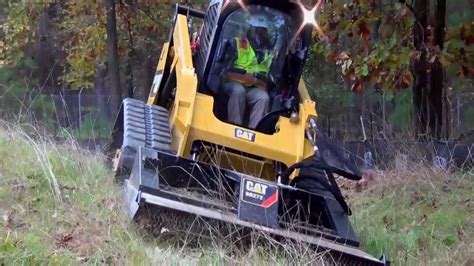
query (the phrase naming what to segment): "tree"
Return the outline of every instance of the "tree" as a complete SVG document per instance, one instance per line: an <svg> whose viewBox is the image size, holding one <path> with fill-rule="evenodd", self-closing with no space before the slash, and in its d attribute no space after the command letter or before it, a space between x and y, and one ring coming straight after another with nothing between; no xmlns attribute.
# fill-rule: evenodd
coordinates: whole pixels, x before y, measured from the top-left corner
<svg viewBox="0 0 474 266"><path fill-rule="evenodd" d="M430 134L436 139L440 139L441 137L443 122L443 106L448 104L446 100L445 93L446 88L445 83L445 70L440 61L439 56L435 56L431 66L430 93L429 100L432 112L430 115ZM446 26L446 0L436 0L433 46L437 51L435 52L440 53L444 48L445 34ZM445 138L449 138L449 132L447 129ZM417 133L423 133L422 131Z"/></svg>
<svg viewBox="0 0 474 266"><path fill-rule="evenodd" d="M117 47L118 61L124 60L126 68L119 68L119 75L126 75L119 87L136 88L138 92L146 90L148 81L143 77L149 77L148 73L153 73L155 64L160 53L160 45L166 38L170 23L170 15L172 11L172 4L167 1L149 1L135 0L114 2L115 11L116 45L111 42L107 43L107 22L106 1L85 0L81 1L53 1L49 0L33 1L16 1L0 0L4 8L0 12L0 63L12 66L20 66L25 61L38 61L31 54L37 53L37 44L41 43L39 27L41 14L54 7L55 12L51 14L51 28L46 37L57 47L58 51L52 60L60 75L53 86L77 90L82 88L91 89L96 83L102 86L99 90L104 94L118 94L110 92L110 87L118 88L118 86L109 84L118 80L110 75L103 76L103 71L111 68L106 64L108 56L108 43ZM100 81L101 78L106 78L107 82ZM143 64L143 62L153 62L150 64Z"/></svg>
<svg viewBox="0 0 474 266"><path fill-rule="evenodd" d="M436 139L440 139L443 122L444 78L444 69L438 56L443 49L444 45L446 9L446 0L436 0L433 34L428 23L430 6L428 0L415 0L413 10L416 20L413 27L413 40L415 49L420 56L412 61L412 67L415 80L413 87L414 104L416 112L415 118L417 122L415 128L418 139L425 139L431 136ZM427 56L430 52L429 49L432 49L432 57L428 60Z"/></svg>
<svg viewBox="0 0 474 266"><path fill-rule="evenodd" d="M119 63L117 33L116 19L115 6L115 0L105 0L106 13L107 19L106 25L107 37L108 63L108 68L112 86L114 93L112 96L117 109L121 106L122 94L120 76Z"/></svg>
<svg viewBox="0 0 474 266"><path fill-rule="evenodd" d="M340 66L346 81L352 84L351 89L356 92L360 92L366 87L376 87L388 92L395 93L412 86L417 138L441 138L441 131L443 123L443 98L445 93L444 67L458 65L460 76L473 77L474 71L468 62L472 59L472 54L467 53L468 46L472 45L473 33L469 22L449 28L445 27L446 7L446 0L437 0L433 17L430 12L430 0L415 0L413 6L400 0L397 4L387 0L354 0L352 1L328 1L319 15L319 22L322 30L316 37L317 43L314 48L316 52L324 54L328 61L336 62ZM446 30L450 38L449 45L445 42Z"/></svg>

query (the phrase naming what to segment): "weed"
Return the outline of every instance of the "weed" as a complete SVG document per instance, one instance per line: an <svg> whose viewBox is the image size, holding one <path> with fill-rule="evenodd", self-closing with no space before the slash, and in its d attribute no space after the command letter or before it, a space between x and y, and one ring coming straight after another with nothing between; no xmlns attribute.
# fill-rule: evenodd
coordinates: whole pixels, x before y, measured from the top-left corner
<svg viewBox="0 0 474 266"><path fill-rule="evenodd" d="M352 220L362 242L362 248L375 255L385 253L397 265L442 265L447 263L460 265L468 260L472 251L469 246L474 238L472 219L474 214L472 207L472 197L474 193L473 176L468 173L454 175L426 169L406 173L392 172L381 175L371 189L352 195L352 206L355 211Z"/></svg>
<svg viewBox="0 0 474 266"><path fill-rule="evenodd" d="M11 127L0 131L0 211L2 218L0 225L5 229L0 231L0 262L31 264L50 262L60 264L68 264L80 262L102 263L106 262L145 261L146 257L141 238L132 230L119 208L119 191L105 166L103 157L80 149L74 144L55 144L47 138L33 138L18 127Z"/></svg>

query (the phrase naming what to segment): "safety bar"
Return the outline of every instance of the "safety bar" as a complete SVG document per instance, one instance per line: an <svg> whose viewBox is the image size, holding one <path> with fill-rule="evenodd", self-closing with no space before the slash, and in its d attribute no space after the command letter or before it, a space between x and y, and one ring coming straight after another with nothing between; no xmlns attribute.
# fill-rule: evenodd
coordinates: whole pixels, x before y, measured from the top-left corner
<svg viewBox="0 0 474 266"><path fill-rule="evenodd" d="M177 4L176 5L176 13L178 14L187 15L198 18L203 19L204 19L205 15L205 13L199 10L193 9L192 8Z"/></svg>

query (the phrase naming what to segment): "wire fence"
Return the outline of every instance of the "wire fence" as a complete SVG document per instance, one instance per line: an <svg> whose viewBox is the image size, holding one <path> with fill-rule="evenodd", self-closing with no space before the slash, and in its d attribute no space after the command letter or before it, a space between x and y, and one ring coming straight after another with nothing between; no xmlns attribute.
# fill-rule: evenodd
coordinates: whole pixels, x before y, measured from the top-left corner
<svg viewBox="0 0 474 266"><path fill-rule="evenodd" d="M373 139L364 141L355 141L345 142L344 145L347 152L358 166L365 169L394 169L405 170L412 169L421 163L429 163L434 167L447 170L472 169L474 154L474 144L461 143L457 141L442 142L440 141L422 142L400 141L396 141L384 139Z"/></svg>
<svg viewBox="0 0 474 266"><path fill-rule="evenodd" d="M412 162L421 160L430 162L446 169L453 168L472 167L474 134L455 141L443 142L416 142L398 138L396 130L388 123L389 119L377 116L381 113L388 116L393 115L394 107L389 104L384 104L386 109L381 112L368 112L373 110L366 110L362 117L360 107L353 106L351 107L337 108L331 112L340 115L326 116L326 120L321 121L329 136L343 142L348 154L352 155L357 165L364 168L371 169L392 167L405 168ZM83 90L53 94L41 94L34 91L30 91L21 97L17 97L16 104L9 102L10 105L20 105L19 112L26 116L29 122L45 128L58 140L70 138L74 138L81 146L91 150L100 151L108 142L116 115L111 106L111 95L102 95ZM459 129L466 130L464 118L468 111L465 107L470 105L472 98L457 96L452 102L450 118L453 124ZM3 96L3 104L0 108L0 116L5 116L7 103L3 92L0 101ZM341 133L349 137L342 138Z"/></svg>
<svg viewBox="0 0 474 266"><path fill-rule="evenodd" d="M413 140L415 135L413 128L415 127L413 106L412 105L411 94L401 96L400 99L389 99L381 93L373 93L362 95L352 95L347 104L330 104L321 97L319 97L317 102L318 112L321 124L328 136L347 141L385 138L383 139L394 139L403 137L404 139ZM449 96L443 112L442 138L449 140L456 140L471 132L474 128L474 92L460 94Z"/></svg>
<svg viewBox="0 0 474 266"><path fill-rule="evenodd" d="M59 140L72 138L82 145L90 149L99 150L106 144L111 132L116 115L111 104L111 96L92 93L86 90L68 91L64 93L49 94L41 93L36 90L32 90L25 92L16 92L10 88L7 90L0 91L0 118L8 120L16 120L29 123L43 129L44 132Z"/></svg>

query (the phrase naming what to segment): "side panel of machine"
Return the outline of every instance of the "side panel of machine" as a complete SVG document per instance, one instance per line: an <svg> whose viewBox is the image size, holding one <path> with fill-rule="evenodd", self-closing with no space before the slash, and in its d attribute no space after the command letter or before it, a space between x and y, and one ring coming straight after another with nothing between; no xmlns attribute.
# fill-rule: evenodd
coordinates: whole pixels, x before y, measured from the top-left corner
<svg viewBox="0 0 474 266"><path fill-rule="evenodd" d="M216 118L211 107L214 103L212 97L198 93L196 98L195 107L195 113L187 147L186 150L190 151L193 141L204 141L221 145L228 148L255 155L268 159L281 162L290 165L299 161L305 157L312 154L311 148L307 151L307 145L304 136L306 119L310 115L314 115L314 105L308 102L300 105L300 114L301 118L298 123L294 123L285 117L280 117L278 124L279 131L272 135L268 135L248 129L223 122Z"/></svg>
<svg viewBox="0 0 474 266"><path fill-rule="evenodd" d="M170 42L169 44L168 42L163 44L163 46L159 61L156 69L154 78L152 86L149 95L147 103L151 105L156 103L158 94L163 78L166 62L168 58L169 48Z"/></svg>
<svg viewBox="0 0 474 266"><path fill-rule="evenodd" d="M178 60L177 61L175 66L176 76L176 93L170 116L171 124L173 132L173 139L172 148L176 151L178 156L185 156L185 147L187 140L193 117L194 106L197 89L197 79L193 65L189 33L189 29L187 23L187 17L178 13L176 20L173 34L174 52Z"/></svg>

